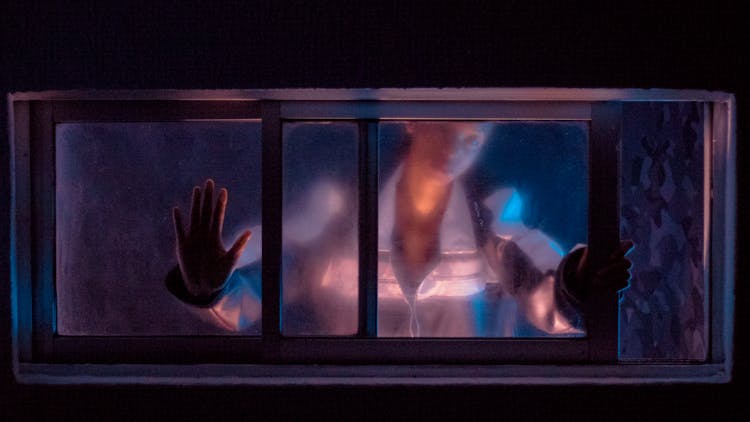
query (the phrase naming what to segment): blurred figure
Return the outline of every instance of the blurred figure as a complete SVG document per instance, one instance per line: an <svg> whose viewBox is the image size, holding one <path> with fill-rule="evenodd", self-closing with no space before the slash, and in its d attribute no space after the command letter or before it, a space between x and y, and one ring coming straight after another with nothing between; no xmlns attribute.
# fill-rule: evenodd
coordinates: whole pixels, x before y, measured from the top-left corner
<svg viewBox="0 0 750 422"><path fill-rule="evenodd" d="M525 227L520 217L523 205L517 191L501 187L484 199L469 196L461 178L476 160L491 131L492 123L456 122L408 122L405 131L410 142L401 164L387 181L379 194L378 335L385 337L453 337L541 335L583 335L583 324L579 308L588 268L586 247L579 247L565 255L559 246L542 232ZM356 251L356 212L344 199L342 185L335 180L322 180L311 188L307 198L300 202L298 215L284 219L284 241L289 264L283 270L285 279L284 302L290 304L283 312L298 313L294 321L309 321L309 327L288 327L295 334L354 334L357 324L358 269ZM174 210L178 264L167 279L168 289L204 317L230 329L259 332L260 304L260 271L250 271L251 264L233 271L251 235L249 231L242 233L228 250L221 243L222 224L227 202L227 192L223 188L213 206L213 182L208 180L203 191L194 187L189 232L185 229L179 209ZM622 242L605 268L594 274L616 286L626 287L630 263L625 256L633 242Z"/></svg>

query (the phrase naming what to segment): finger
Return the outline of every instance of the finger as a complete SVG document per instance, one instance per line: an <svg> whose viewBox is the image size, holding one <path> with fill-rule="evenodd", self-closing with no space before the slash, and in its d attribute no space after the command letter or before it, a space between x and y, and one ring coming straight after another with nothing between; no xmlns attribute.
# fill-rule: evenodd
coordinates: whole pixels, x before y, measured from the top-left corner
<svg viewBox="0 0 750 422"><path fill-rule="evenodd" d="M631 273L628 271L618 271L614 272L611 272L604 275L599 278L603 280L615 281L615 280L624 282L631 279Z"/></svg>
<svg viewBox="0 0 750 422"><path fill-rule="evenodd" d="M626 272L617 272L619 273L614 273L598 278L600 285L615 288L618 290L625 288L628 286L631 279L630 273Z"/></svg>
<svg viewBox="0 0 750 422"><path fill-rule="evenodd" d="M247 243L250 238L252 233L247 229L236 241L227 253L225 258L233 265L237 261L242 254Z"/></svg>
<svg viewBox="0 0 750 422"><path fill-rule="evenodd" d="M192 202L190 216L191 223L190 228L190 233L195 233L199 230L200 214L200 204L201 194L200 187L196 186L193 189L192 198Z"/></svg>
<svg viewBox="0 0 750 422"><path fill-rule="evenodd" d="M631 240L625 240L621 241L618 247L615 251L610 257L611 260L626 256L628 254L633 250L634 246L634 242Z"/></svg>
<svg viewBox="0 0 750 422"><path fill-rule="evenodd" d="M200 222L200 228L203 233L207 233L210 227L211 220L212 216L213 202L213 195L214 183L212 179L207 179L205 184Z"/></svg>
<svg viewBox="0 0 750 422"><path fill-rule="evenodd" d="M173 207L173 220L177 242L178 247L184 244L185 236L184 226L183 226L181 214L178 207Z"/></svg>
<svg viewBox="0 0 750 422"><path fill-rule="evenodd" d="M624 256L628 256L634 249L635 245L634 241L628 239L628 240L623 241L621 242L623 250L625 250Z"/></svg>
<svg viewBox="0 0 750 422"><path fill-rule="evenodd" d="M588 263L588 247L583 247L584 251L583 252L576 268L576 274L580 276L581 275L583 274L587 267Z"/></svg>
<svg viewBox="0 0 750 422"><path fill-rule="evenodd" d="M227 200L228 193L226 189L222 188L220 191L219 197L217 201L215 210L211 229L212 237L217 241L221 243L221 235L223 228L223 224Z"/></svg>
<svg viewBox="0 0 750 422"><path fill-rule="evenodd" d="M628 260L623 260L612 264L605 267L596 272L599 277L606 276L613 273L620 272L627 272L632 267L632 263Z"/></svg>

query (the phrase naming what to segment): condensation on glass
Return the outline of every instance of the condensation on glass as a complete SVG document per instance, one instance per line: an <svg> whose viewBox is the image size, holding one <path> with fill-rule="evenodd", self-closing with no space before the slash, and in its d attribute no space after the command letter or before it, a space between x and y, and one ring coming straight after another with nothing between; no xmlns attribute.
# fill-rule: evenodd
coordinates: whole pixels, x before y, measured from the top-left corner
<svg viewBox="0 0 750 422"><path fill-rule="evenodd" d="M261 200L260 123L256 121L222 122L106 123L69 123L56 125L56 239L57 269L56 276L57 332L63 335L187 335L232 333L225 326L202 317L194 306L181 302L165 288L165 277L177 265L171 208L179 206L187 223L192 188L210 178L230 192L223 233L224 243L228 248L245 228L255 232L232 277L239 277L260 296L260 236ZM257 323L249 326L242 334L259 334Z"/></svg>
<svg viewBox="0 0 750 422"><path fill-rule="evenodd" d="M318 335L354 335L358 326L358 182L358 153L359 131L357 123L339 122L301 122L283 124L283 145L282 274L282 333L291 336Z"/></svg>
<svg viewBox="0 0 750 422"><path fill-rule="evenodd" d="M588 124L584 122L502 122L394 121L379 124L379 146L378 337L516 337L581 336L585 334L580 314L556 295L560 280L555 274L564 257L587 240L588 187Z"/></svg>
<svg viewBox="0 0 750 422"><path fill-rule="evenodd" d="M629 257L633 263L631 286L624 294L620 306L620 358L624 360L706 360L708 350L708 281L705 275L705 196L704 185L706 144L704 140L705 117L702 102L652 102L648 103L626 103L623 108L623 145L621 161L621 238L631 238L636 245Z"/></svg>
<svg viewBox="0 0 750 422"><path fill-rule="evenodd" d="M124 123L69 123L56 125L56 271L57 333L64 335L170 335L231 334L256 335L260 334L261 181L259 121L222 122ZM379 163L378 222L378 337L535 337L584 335L582 318L554 297L557 278L550 278L567 254L586 242L588 203L588 125L583 122L513 122L383 121L378 126ZM708 279L706 275L706 153L704 104L693 102L624 103L621 163L621 239L633 239L631 287L623 293L620 308L620 360L704 361L708 354ZM283 125L282 328L284 335L355 335L358 321L358 126L357 122L288 122ZM164 279L176 264L174 232L170 212L177 205L188 215L191 188L211 178L230 191L223 237L229 247L244 229L254 233L227 285L224 299L213 310L183 303L165 288ZM432 175L421 186L444 204L422 277L404 277L404 230L398 228L398 209L418 212L428 199L405 196L408 175ZM422 134L429 142L415 143Z"/></svg>

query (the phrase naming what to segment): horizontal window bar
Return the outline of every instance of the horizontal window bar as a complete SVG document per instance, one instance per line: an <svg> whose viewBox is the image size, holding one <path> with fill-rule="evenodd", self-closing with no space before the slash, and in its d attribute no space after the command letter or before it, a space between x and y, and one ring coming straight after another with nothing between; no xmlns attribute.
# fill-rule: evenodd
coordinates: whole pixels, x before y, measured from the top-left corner
<svg viewBox="0 0 750 422"><path fill-rule="evenodd" d="M540 362L544 361L569 362L579 362L588 359L588 340L584 338L542 339L396 339L387 338L367 339L353 339L342 344L342 339L314 338L286 338L280 345L280 359L284 361L297 362L309 361L351 363L453 363L457 361L476 363L489 362Z"/></svg>
<svg viewBox="0 0 750 422"><path fill-rule="evenodd" d="M180 364L213 362L222 363L246 363L260 360L263 349L263 343L260 337L205 336L163 337L105 337L101 336L79 337L55 336L53 340L53 353L45 360L52 363L80 363L84 362L97 363L173 363Z"/></svg>
<svg viewBox="0 0 750 422"><path fill-rule="evenodd" d="M230 120L256 119L261 117L260 104L254 101L110 101L61 101L53 103L54 109L54 119L55 123L72 122L90 122L105 121L124 122L157 121L211 120L213 119Z"/></svg>
<svg viewBox="0 0 750 422"><path fill-rule="evenodd" d="M466 363L561 362L584 362L588 356L587 338L524 339L421 339L367 338L282 338L278 343L275 356L270 356L265 351L262 338L256 337L209 336L195 337L77 337L55 336L53 340L53 352L47 362L62 363L257 363L452 363L459 361Z"/></svg>
<svg viewBox="0 0 750 422"><path fill-rule="evenodd" d="M184 90L166 89L142 90L57 90L33 92L18 92L9 94L13 101L26 100L117 100L123 101L136 100L215 100L220 101L243 100L275 100L279 101L306 100L346 101L355 100L404 100L473 101L477 100L530 101L718 101L733 101L733 95L728 93L700 90L666 89L615 89L593 88L560 88L402 88L318 89L314 88L296 89L271 89L249 90L245 89L213 90L188 89Z"/></svg>
<svg viewBox="0 0 750 422"><path fill-rule="evenodd" d="M394 102L380 101L287 101L281 103L281 117L285 119L450 119L523 120L588 120L592 117L590 104L583 102L510 102L488 101L447 102L435 101L402 101Z"/></svg>
<svg viewBox="0 0 750 422"><path fill-rule="evenodd" d="M20 364L16 377L22 382L58 385L82 384L231 385L441 385L584 384L710 383L727 383L730 378L723 365L511 365L456 365L446 366L424 365L179 365L75 365Z"/></svg>

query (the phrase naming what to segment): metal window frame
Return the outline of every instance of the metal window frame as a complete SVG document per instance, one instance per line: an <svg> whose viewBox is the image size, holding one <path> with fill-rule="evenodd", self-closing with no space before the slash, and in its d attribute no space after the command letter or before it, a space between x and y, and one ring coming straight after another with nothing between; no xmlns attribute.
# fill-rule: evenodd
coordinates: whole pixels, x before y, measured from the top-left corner
<svg viewBox="0 0 750 422"><path fill-rule="evenodd" d="M591 312L615 308L608 318L598 319L584 339L373 339L374 328L360 317L359 338L284 338L280 331L280 281L280 272L280 236L263 236L263 334L261 338L226 336L180 337L63 337L54 335L54 301L54 242L44 241L54 238L54 166L44 165L54 161L54 124L58 122L97 121L133 121L261 119L263 126L263 225L280 228L281 188L281 121L290 120L344 119L361 121L360 133L371 140L360 147L360 175L374 175L361 167L378 162L372 122L379 119L589 120L590 124L590 173L607 160L617 159L618 144L596 139L619 139L618 108L623 101L654 100L654 92L634 90L497 90L495 100L486 97L492 90L444 92L419 90L291 90L243 91L234 96L202 91L99 92L35 93L10 95L14 166L14 212L13 222L15 322L14 346L17 376L38 377L40 369L56 363L136 364L201 363L243 364L260 363L265 369L281 363L356 364L350 376L368 364L411 364L423 368L414 372L430 377L423 364L505 365L512 363L563 364L597 364L606 369L617 360L617 298L608 292L609 297ZM658 91L658 100L709 101L713 104L712 126L713 156L710 177L713 182L712 215L723 214L711 220L712 274L711 357L699 379L722 382L728 380L731 368L733 253L716 254L716 250L734 251L734 98L729 94L688 91ZM611 244L618 230L617 190L610 189L620 178L605 168L608 182L590 185L590 205L604 194L607 212L597 212L590 222L590 243ZM377 288L366 265L361 266L360 316L366 317L371 311ZM375 207L361 207L360 218L366 228L377 222ZM695 380L689 369L674 369L679 379ZM372 230L360 230L360 245L371 241ZM365 176L359 185L371 192L376 183ZM372 193L359 196L365 204L373 200ZM376 261L360 248L361 259ZM519 371L513 370L509 379L518 380ZM655 367L618 364L613 367Z"/></svg>

